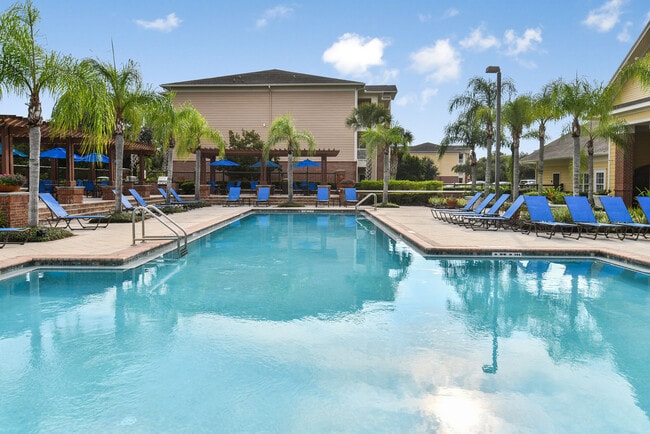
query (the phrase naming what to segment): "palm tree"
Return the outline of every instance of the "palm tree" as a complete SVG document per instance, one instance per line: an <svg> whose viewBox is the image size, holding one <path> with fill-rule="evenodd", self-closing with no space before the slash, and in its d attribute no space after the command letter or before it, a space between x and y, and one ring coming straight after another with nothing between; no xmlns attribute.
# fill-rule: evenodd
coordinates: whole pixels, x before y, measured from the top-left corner
<svg viewBox="0 0 650 434"><path fill-rule="evenodd" d="M581 120L589 111L592 103L591 86L586 80L576 77L575 81L568 83L560 79L553 83L552 97L556 103L562 116L571 116L571 134L574 142L573 155L573 195L577 197L580 193L579 179L580 175L580 148Z"/></svg>
<svg viewBox="0 0 650 434"><path fill-rule="evenodd" d="M346 120L346 126L354 128L357 131L361 131L372 127L379 124L384 124L388 125L392 120L391 114L385 106L374 103L361 103L358 107L354 108L351 114ZM365 174L367 180L372 178L373 167L372 160L366 157L366 169Z"/></svg>
<svg viewBox="0 0 650 434"><path fill-rule="evenodd" d="M382 203L388 204L388 184L390 169L390 151L391 145L398 144L404 144L408 138L403 127L393 123L389 126L382 124L378 124L368 129L361 134L361 140L365 145L370 156L375 156L381 151L384 156L383 162L384 166L383 183L383 190Z"/></svg>
<svg viewBox="0 0 650 434"><path fill-rule="evenodd" d="M532 102L532 110L533 122L537 124L538 128L534 133L539 142L538 155L538 175L537 184L538 194L542 195L543 185L544 163L544 149L546 141L546 126L549 121L558 119L558 110L555 102L553 99L553 84L549 83L542 88L542 91L534 96ZM531 137L533 134L531 131Z"/></svg>
<svg viewBox="0 0 650 434"><path fill-rule="evenodd" d="M295 153L299 156L301 152L300 144L305 143L308 147L308 153L313 153L316 145L315 140L311 132L304 130L297 130L291 116L287 114L274 119L269 129L269 135L263 149L263 160L268 160L270 151L279 143L286 142L288 154L287 172L288 176L288 202L293 202L293 154Z"/></svg>
<svg viewBox="0 0 650 434"><path fill-rule="evenodd" d="M504 124L510 132L512 140L512 196L514 200L518 197L519 179L519 155L520 141L524 131L533 121L533 103L532 98L528 95L521 95L512 100L507 102L503 107L503 113Z"/></svg>
<svg viewBox="0 0 650 434"><path fill-rule="evenodd" d="M130 60L119 70L113 58L113 64L93 59L86 59L81 62L77 72L78 78L66 91L56 103L53 112L53 127L61 133L79 128L85 133L83 142L84 146L102 152L108 148L110 140L114 137L115 149L115 212L119 213L121 209L124 145L126 135L137 136L144 120L144 113L148 105L156 101L157 95L152 91L143 87L141 76L136 63Z"/></svg>
<svg viewBox="0 0 650 434"><path fill-rule="evenodd" d="M220 157L225 154L226 143L219 130L210 128L204 117L195 109L188 110L186 115L179 119L177 149L178 155L182 157L192 152L196 153L195 178L195 199L200 200L201 162L201 139L207 139L218 146Z"/></svg>
<svg viewBox="0 0 650 434"><path fill-rule="evenodd" d="M28 109L29 143L29 189L28 226L35 228L38 224L38 193L40 169L41 126L43 122L40 94L45 90L55 95L64 89L70 71L75 63L73 59L45 49L37 43L38 32L36 26L40 18L39 12L29 0L24 3L16 3L0 16L0 44L2 48L0 55L0 86L12 92L29 97Z"/></svg>
<svg viewBox="0 0 650 434"><path fill-rule="evenodd" d="M456 110L462 110L458 118L468 116L479 121L484 129L484 145L486 149L487 164L486 165L486 188L489 188L491 181L492 147L494 140L494 124L496 117L496 107L497 87L495 82L477 76L470 79L467 86L465 93L453 97L449 104L449 111L450 113ZM508 96L516 91L515 87L511 80L506 79L502 81L501 91L503 95Z"/></svg>
<svg viewBox="0 0 650 434"><path fill-rule="evenodd" d="M445 126L443 139L441 141L439 151L439 156L442 157L446 151L448 147L454 143L460 143L470 149L470 159L469 163L472 182L472 192L476 191L477 171L476 145L483 142L485 133L476 119L469 116L463 117L461 116L455 121ZM486 164L486 173L489 166L490 164Z"/></svg>
<svg viewBox="0 0 650 434"><path fill-rule="evenodd" d="M150 110L146 116L146 122L152 133L153 138L156 142L160 143L165 151L167 180L166 186L167 194L167 201L169 204L170 198L170 191L172 183L174 151L177 141L181 141L186 144L186 137L189 132L197 129L191 127L191 121L199 121L202 126L205 120L202 120L197 116L198 112L190 102L185 102L179 108L174 107L175 92L169 92L159 96L155 104L150 105ZM183 145L185 152L188 148L194 150L193 146ZM225 150L224 146L219 150ZM219 143L218 140L214 143Z"/></svg>
<svg viewBox="0 0 650 434"><path fill-rule="evenodd" d="M408 154L409 150L409 146L413 141L413 133L405 129L400 126L397 128L401 128L403 137L401 141L397 143L392 143L392 148L390 154L390 179L396 179L399 161L399 157L400 153L404 154Z"/></svg>

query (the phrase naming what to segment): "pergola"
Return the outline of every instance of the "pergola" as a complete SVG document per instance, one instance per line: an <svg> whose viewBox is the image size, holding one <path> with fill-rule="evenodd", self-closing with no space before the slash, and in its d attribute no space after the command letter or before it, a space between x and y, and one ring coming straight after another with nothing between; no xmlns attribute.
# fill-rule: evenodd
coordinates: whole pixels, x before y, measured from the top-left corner
<svg viewBox="0 0 650 434"><path fill-rule="evenodd" d="M0 160L0 173L14 173L14 161L13 150L15 141L29 141L29 128L27 118L13 115L0 115L0 141L2 145L2 154ZM74 169L74 153L80 151L82 147L83 133L79 131L70 132L64 137L54 135L49 124L45 121L41 127L41 147L47 149L59 146L66 149L66 180L73 186L75 178ZM144 157L155 154L153 146L141 142L125 141L125 154L137 154L140 160L139 180L144 180ZM115 148L112 140L108 148L109 163L109 183L113 184L115 170L114 166L115 156Z"/></svg>
<svg viewBox="0 0 650 434"><path fill-rule="evenodd" d="M327 158L337 156L341 152L337 149L319 149L310 154L307 150L301 150L300 156L320 157L321 171L321 184L327 184ZM263 159L262 150L253 150L225 149L225 158L240 157L254 157L259 158L261 162L260 172L260 179L267 179L267 171L266 160ZM219 150L216 148L201 148L199 159L214 162L219 155ZM269 158L282 157L288 157L288 149L274 149L269 151ZM204 167L203 160L200 167Z"/></svg>

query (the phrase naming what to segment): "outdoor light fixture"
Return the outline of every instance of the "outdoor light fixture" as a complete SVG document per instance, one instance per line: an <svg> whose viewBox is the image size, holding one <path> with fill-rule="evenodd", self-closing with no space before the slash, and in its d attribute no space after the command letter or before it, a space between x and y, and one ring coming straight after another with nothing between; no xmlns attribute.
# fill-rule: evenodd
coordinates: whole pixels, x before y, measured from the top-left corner
<svg viewBox="0 0 650 434"><path fill-rule="evenodd" d="M496 197L500 196L500 190L499 186L500 182L500 156L501 134L501 71L499 66L488 66L486 69L486 73L497 73L496 117L496 143L495 158L496 162L495 167L495 187Z"/></svg>

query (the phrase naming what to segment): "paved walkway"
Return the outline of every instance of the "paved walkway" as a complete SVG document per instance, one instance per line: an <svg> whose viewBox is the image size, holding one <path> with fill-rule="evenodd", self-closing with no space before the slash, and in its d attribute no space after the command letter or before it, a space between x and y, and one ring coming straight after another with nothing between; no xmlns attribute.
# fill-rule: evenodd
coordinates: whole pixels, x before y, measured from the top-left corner
<svg viewBox="0 0 650 434"><path fill-rule="evenodd" d="M650 267L650 240L622 240L600 237L596 240L588 239L564 239L560 236L548 239L506 230L492 231L475 231L433 219L428 207L402 207L373 210L369 207L364 210L396 234L428 254L453 255L536 255L555 256L564 255L601 257ZM132 245L132 224L111 224L106 228L89 231L74 231L74 236L58 241L20 245L6 245L0 252L0 274L4 274L18 267L29 265L116 265L125 264L144 257L153 251L160 252L172 243L165 240L150 240ZM249 206L235 207L212 206L171 215L190 235L191 240L246 213L253 212L254 208ZM149 220L146 225L146 235L166 235L170 233L156 222ZM271 207L260 210L286 211L290 210ZM346 210L346 208L333 207L329 209ZM140 237L140 224L136 233ZM299 210L311 209L307 207Z"/></svg>

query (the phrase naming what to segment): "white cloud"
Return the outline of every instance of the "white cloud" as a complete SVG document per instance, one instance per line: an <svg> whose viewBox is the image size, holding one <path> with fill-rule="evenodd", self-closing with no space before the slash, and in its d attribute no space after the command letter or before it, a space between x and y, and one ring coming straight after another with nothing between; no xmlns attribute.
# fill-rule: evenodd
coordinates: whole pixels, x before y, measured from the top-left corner
<svg viewBox="0 0 650 434"><path fill-rule="evenodd" d="M264 12L263 16L256 21L256 26L259 28L265 27L270 21L275 19L285 17L293 13L294 9L293 8L281 5L268 9Z"/></svg>
<svg viewBox="0 0 650 434"><path fill-rule="evenodd" d="M599 32L606 32L612 29L619 21L622 6L627 0L610 0L601 6L600 8L589 11L587 18L583 22L584 25L594 28Z"/></svg>
<svg viewBox="0 0 650 434"><path fill-rule="evenodd" d="M516 56L531 50L535 48L537 44L542 43L542 32L540 28L535 29L527 29L521 37L517 36L514 30L510 29L505 32L504 39L507 49L507 54L511 56Z"/></svg>
<svg viewBox="0 0 650 434"><path fill-rule="evenodd" d="M495 36L491 35L483 35L484 26L480 26L472 31L468 37L464 39L459 42L460 46L466 49L473 49L479 51L484 51L490 48L500 46L500 41Z"/></svg>
<svg viewBox="0 0 650 434"><path fill-rule="evenodd" d="M410 55L412 62L412 66L417 72L429 74L427 78L437 82L442 82L454 79L458 77L460 72L460 58L455 50L450 44L448 39L443 40L439 40L432 46L423 48Z"/></svg>
<svg viewBox="0 0 650 434"><path fill-rule="evenodd" d="M172 13L167 15L164 19L160 18L153 21L147 21L139 19L135 21L137 25L145 29L160 30L158 31L169 32L179 26L182 21L177 17L175 13Z"/></svg>
<svg viewBox="0 0 650 434"><path fill-rule="evenodd" d="M400 96L396 99L394 105L402 107L407 106L415 102L416 101L416 97L412 94L406 94L408 95L404 95Z"/></svg>
<svg viewBox="0 0 650 434"><path fill-rule="evenodd" d="M425 88L421 93L420 98L421 106L424 106L428 104L429 100L433 97L437 95L439 90L436 88Z"/></svg>
<svg viewBox="0 0 650 434"><path fill-rule="evenodd" d="M352 33L345 33L333 45L326 49L322 56L324 62L333 64L337 71L344 74L361 75L365 75L369 67L381 65L384 63L382 59L384 50L388 43L378 38L371 38L365 37Z"/></svg>
<svg viewBox="0 0 650 434"><path fill-rule="evenodd" d="M623 29L618 33L617 38L620 42L628 42L631 40L631 36L629 32L630 27L634 26L633 25L632 21L628 21L623 25Z"/></svg>
<svg viewBox="0 0 650 434"><path fill-rule="evenodd" d="M459 10L454 8L450 8L446 10L443 16L443 18L451 18L456 16L459 14Z"/></svg>
<svg viewBox="0 0 650 434"><path fill-rule="evenodd" d="M429 14L425 14L419 13L418 16L419 21L425 23L423 22L428 22L432 20L432 16Z"/></svg>

